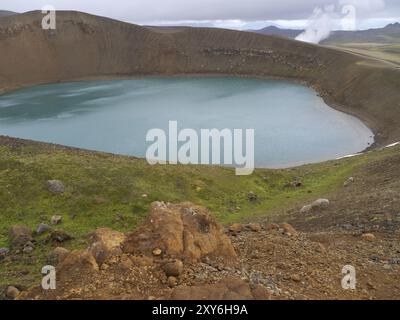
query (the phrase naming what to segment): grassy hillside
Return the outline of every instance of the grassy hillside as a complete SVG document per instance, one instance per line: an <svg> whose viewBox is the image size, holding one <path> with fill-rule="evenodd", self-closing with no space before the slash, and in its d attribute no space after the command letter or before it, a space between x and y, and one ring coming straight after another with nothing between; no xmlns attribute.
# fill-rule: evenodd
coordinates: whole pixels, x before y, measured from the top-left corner
<svg viewBox="0 0 400 320"><path fill-rule="evenodd" d="M35 230L41 222L48 223L52 215L59 214L63 216L63 222L59 227L73 236L75 240L62 244L68 248L85 247L86 234L98 227L108 227L125 232L134 229L146 215L150 203L154 201L178 202L189 201L208 207L220 222L227 223L263 216L287 214L287 210L299 207L311 200L342 187L345 180L358 168L371 160L384 157L393 151L374 152L364 156L311 165L285 170L257 170L253 175L245 177L236 177L232 169L206 166L171 166L167 165L149 166L145 160L100 153L95 153L44 144L11 139L2 137L0 141L0 202L2 206L0 225L0 247L9 246L8 231L13 224L24 224ZM52 246L39 237L37 246L33 254L20 256L21 260L8 264L0 264L0 284L16 282L27 285L40 276L39 269L45 262L45 257ZM52 194L45 186L48 179L58 179L63 181L66 187L66 193L59 195ZM248 199L249 192L254 192L258 198L255 202ZM296 182L301 182L301 186L295 187Z"/></svg>

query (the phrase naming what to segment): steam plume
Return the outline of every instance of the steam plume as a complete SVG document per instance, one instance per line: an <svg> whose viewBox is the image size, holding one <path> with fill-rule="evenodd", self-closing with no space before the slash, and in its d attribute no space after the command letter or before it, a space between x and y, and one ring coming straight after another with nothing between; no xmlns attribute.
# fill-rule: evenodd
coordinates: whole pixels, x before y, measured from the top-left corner
<svg viewBox="0 0 400 320"><path fill-rule="evenodd" d="M385 7L385 0L338 0L338 5L333 4L326 6L323 8L316 7L313 13L309 20L305 31L298 36L296 40L312 43L318 43L327 38L335 28L342 30L356 30L356 19L359 14L364 15L381 10Z"/></svg>

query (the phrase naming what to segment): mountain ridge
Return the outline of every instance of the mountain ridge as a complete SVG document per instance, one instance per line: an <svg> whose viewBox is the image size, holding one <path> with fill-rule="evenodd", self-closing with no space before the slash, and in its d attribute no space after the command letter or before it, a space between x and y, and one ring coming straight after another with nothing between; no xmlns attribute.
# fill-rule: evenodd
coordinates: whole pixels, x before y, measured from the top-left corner
<svg viewBox="0 0 400 320"><path fill-rule="evenodd" d="M345 43L350 42L377 43L382 43L386 44L400 41L400 23L396 22L396 23L389 24L382 28L373 28L365 30L349 31L333 31L328 38L322 41L321 44ZM257 30L249 30L249 31L265 35L272 35L281 36L294 39L305 30L297 29L285 29L274 26L270 26L265 28Z"/></svg>
<svg viewBox="0 0 400 320"><path fill-rule="evenodd" d="M43 14L37 11L1 18L0 23L0 49L2 56L0 63L0 93L28 86L54 82L153 75L161 76L184 75L223 75L274 78L283 78L303 82L318 91L330 105L340 110L357 116L367 123L377 135L378 144L391 143L400 140L400 129L397 124L400 119L399 93L400 79L398 70L382 62L333 49L278 37L260 35L255 33L213 28L183 28L167 29L141 26L79 12L61 11L57 12L57 30L42 30L40 24Z"/></svg>

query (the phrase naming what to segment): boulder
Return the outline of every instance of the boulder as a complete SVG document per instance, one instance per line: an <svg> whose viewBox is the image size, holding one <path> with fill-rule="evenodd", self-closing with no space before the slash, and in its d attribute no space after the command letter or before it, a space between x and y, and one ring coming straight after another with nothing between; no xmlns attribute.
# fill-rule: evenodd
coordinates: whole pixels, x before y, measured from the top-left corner
<svg viewBox="0 0 400 320"><path fill-rule="evenodd" d="M65 192L65 188L63 183L59 180L48 180L46 183L46 185L49 190L50 191L55 194L61 194Z"/></svg>
<svg viewBox="0 0 400 320"><path fill-rule="evenodd" d="M150 213L144 224L135 231L129 234L123 245L123 251L127 253L136 254L152 255L155 248L161 249L162 255L169 257L188 260L193 262L200 261L207 257L231 260L236 258L236 254L231 242L225 233L223 227L218 223L215 220L206 209L189 203L184 203L175 205L156 202L151 205Z"/></svg>
<svg viewBox="0 0 400 320"><path fill-rule="evenodd" d="M62 262L65 258L70 252L70 251L64 248L60 247L56 247L56 248L51 251L51 252L47 257L47 263L50 265L55 266Z"/></svg>
<svg viewBox="0 0 400 320"><path fill-rule="evenodd" d="M170 299L173 300L253 300L254 298L249 285L244 281L240 279L236 278L229 278L215 284L210 284L195 286L180 286L175 288L172 293Z"/></svg>
<svg viewBox="0 0 400 320"><path fill-rule="evenodd" d="M101 265L108 257L113 256L121 255L122 251L121 247L123 242L126 240L126 236L122 233L108 228L100 228L95 231L89 236L89 250L95 258L98 264Z"/></svg>
<svg viewBox="0 0 400 320"><path fill-rule="evenodd" d="M75 250L68 254L58 266L58 274L60 278L67 279L71 277L77 277L81 278L85 275L95 272L99 271L99 267L95 259L91 253L86 250Z"/></svg>
<svg viewBox="0 0 400 320"><path fill-rule="evenodd" d="M24 226L18 225L16 225L11 228L9 232L10 242L14 248L20 247L18 248L24 247L25 244L29 242L33 241L32 232L30 229Z"/></svg>

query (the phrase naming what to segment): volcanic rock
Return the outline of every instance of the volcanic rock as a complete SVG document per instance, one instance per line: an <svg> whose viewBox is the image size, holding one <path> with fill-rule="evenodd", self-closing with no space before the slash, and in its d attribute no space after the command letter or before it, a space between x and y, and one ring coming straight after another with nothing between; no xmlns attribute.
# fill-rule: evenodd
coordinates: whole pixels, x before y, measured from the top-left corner
<svg viewBox="0 0 400 320"><path fill-rule="evenodd" d="M58 273L61 277L66 279L70 276L81 277L85 274L90 274L91 272L95 272L99 270L99 267L95 259L91 253L86 250L75 250L68 254L63 260L60 264L58 268Z"/></svg>
<svg viewBox="0 0 400 320"><path fill-rule="evenodd" d="M224 228L218 223L215 220L206 209L189 203L183 203L175 205L156 202L151 205L149 216L142 226L135 231L129 234L123 245L124 252L134 254L143 254L151 256L155 248L161 249L163 254L174 258L185 259L193 262L200 261L206 257L216 257L231 260L236 258L236 254L231 242L224 232Z"/></svg>
<svg viewBox="0 0 400 320"><path fill-rule="evenodd" d="M12 286L8 286L6 292L6 297L13 300L17 298L19 296L20 292L21 291L16 288L17 287Z"/></svg>
<svg viewBox="0 0 400 320"><path fill-rule="evenodd" d="M123 233L107 228L100 228L95 231L89 236L89 244L90 242L89 250L95 258L98 264L100 265L110 256L122 255L121 245L125 241L126 237Z"/></svg>
<svg viewBox="0 0 400 320"><path fill-rule="evenodd" d="M60 180L48 180L46 183L46 184L48 188L51 192L56 194L60 194L65 192L65 188L63 184Z"/></svg>
<svg viewBox="0 0 400 320"><path fill-rule="evenodd" d="M63 217L59 215L55 215L53 216L52 216L50 221L52 225L56 225L61 223L63 218Z"/></svg>
<svg viewBox="0 0 400 320"><path fill-rule="evenodd" d="M19 225L15 225L10 229L9 233L10 241L13 247L22 247L28 242L33 241L32 235L32 231L28 228L24 226Z"/></svg>
<svg viewBox="0 0 400 320"><path fill-rule="evenodd" d="M38 226L38 227L36 231L36 235L37 234L39 235L44 233L50 230L50 226L46 224L42 223Z"/></svg>
<svg viewBox="0 0 400 320"><path fill-rule="evenodd" d="M51 265L55 266L62 262L65 258L70 252L70 251L64 248L60 247L56 247L47 257L47 263Z"/></svg>
<svg viewBox="0 0 400 320"><path fill-rule="evenodd" d="M162 268L166 275L166 276L170 277L168 276L179 277L183 270L183 265L182 261L178 260L173 261L169 262L168 262L164 264Z"/></svg>
<svg viewBox="0 0 400 320"><path fill-rule="evenodd" d="M284 223L279 226L283 229L284 234L290 236L297 236L298 234L298 233L291 225L287 223Z"/></svg>

